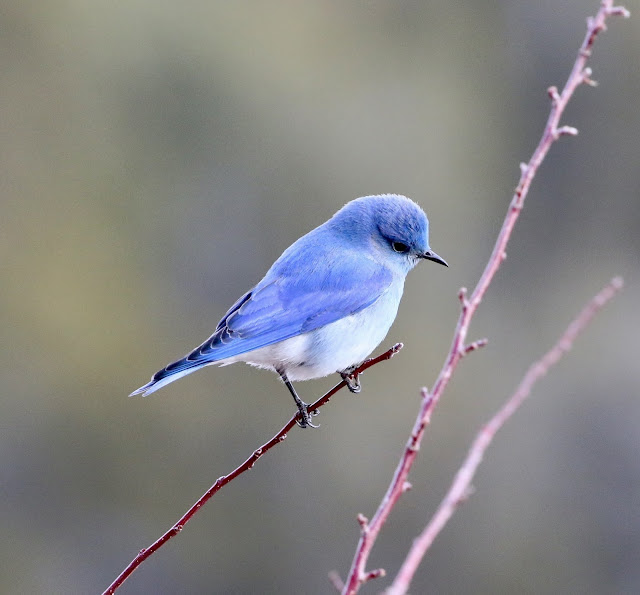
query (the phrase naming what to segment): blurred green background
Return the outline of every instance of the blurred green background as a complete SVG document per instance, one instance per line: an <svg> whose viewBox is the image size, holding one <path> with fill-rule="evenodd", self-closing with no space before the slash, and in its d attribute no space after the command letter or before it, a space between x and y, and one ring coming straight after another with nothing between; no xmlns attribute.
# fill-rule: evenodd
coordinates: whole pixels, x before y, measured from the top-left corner
<svg viewBox="0 0 640 595"><path fill-rule="evenodd" d="M358 538L357 513L372 514L387 485L418 408L420 386L432 384L448 350L458 312L457 289L474 285L487 259L519 174L518 164L535 148L549 109L546 87L563 84L584 34L584 18L598 9L596 0L387 2L37 2L9 0L0 4L0 151L2 364L0 415L0 592L5 593L95 593L104 589L138 550L160 536L217 477L228 472L275 432L294 411L293 401L274 375L241 365L201 371L145 399L126 398L153 373L206 338L229 305L256 281L289 244L357 196L388 191L410 195L429 212L433 248L450 262L450 270L425 263L410 275L397 320L382 348L401 340L407 346L398 357L365 373L361 395L342 393L320 412L320 430L293 431L287 441L217 495L180 535L143 565L123 587L121 593L331 593L327 571L346 573ZM435 510L477 429L506 398L531 362L550 346L578 309L615 274L623 274L628 285L498 437L476 479L477 491L437 540L416 577L413 593L640 593L640 367L638 363L640 216L640 2L630 0L631 21L614 20L599 40L591 63L599 88L580 88L564 119L581 135L557 142L536 178L504 264L473 324L470 338L489 337L489 347L463 361L435 415L412 478L414 486L394 512L369 561L394 575L413 538ZM335 383L334 377L298 385L302 397L310 401ZM378 593L388 582L385 578L362 589Z"/></svg>

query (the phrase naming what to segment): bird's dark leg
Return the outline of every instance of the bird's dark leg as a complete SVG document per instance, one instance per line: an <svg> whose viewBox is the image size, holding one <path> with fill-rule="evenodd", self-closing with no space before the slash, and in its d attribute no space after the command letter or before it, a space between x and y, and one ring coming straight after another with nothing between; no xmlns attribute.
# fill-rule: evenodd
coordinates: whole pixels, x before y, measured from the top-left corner
<svg viewBox="0 0 640 595"><path fill-rule="evenodd" d="M359 364L356 364L342 371L338 372L342 378L346 383L349 390L353 393L359 393L361 390L361 385L360 380L358 375L353 375L353 372L358 368Z"/></svg>
<svg viewBox="0 0 640 595"><path fill-rule="evenodd" d="M311 427L314 428L320 427L310 422L310 413L308 410L308 405L301 400L285 373L281 370L276 370L293 397L296 404L299 410L301 418L297 423L301 428Z"/></svg>

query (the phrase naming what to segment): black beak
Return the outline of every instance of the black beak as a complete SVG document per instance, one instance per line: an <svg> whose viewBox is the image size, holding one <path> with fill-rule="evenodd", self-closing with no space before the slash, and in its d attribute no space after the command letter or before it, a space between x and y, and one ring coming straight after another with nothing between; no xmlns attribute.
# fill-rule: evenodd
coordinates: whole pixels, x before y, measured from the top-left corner
<svg viewBox="0 0 640 595"><path fill-rule="evenodd" d="M420 254L420 258L430 260L432 261L440 264L447 267L449 266L446 261L434 252L432 251L427 251L427 252Z"/></svg>

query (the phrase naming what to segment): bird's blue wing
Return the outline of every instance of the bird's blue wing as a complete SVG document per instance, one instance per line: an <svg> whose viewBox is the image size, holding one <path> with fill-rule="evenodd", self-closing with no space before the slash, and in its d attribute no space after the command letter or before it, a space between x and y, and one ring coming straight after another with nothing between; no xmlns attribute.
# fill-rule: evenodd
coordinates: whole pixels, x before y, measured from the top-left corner
<svg viewBox="0 0 640 595"><path fill-rule="evenodd" d="M225 315L210 338L186 356L156 373L149 383L134 393L146 394L199 367L261 348L316 329L363 310L375 302L389 287L393 278L389 270L373 260L357 255L352 258L345 258L314 261L316 265L310 269L303 263L297 271L295 262L289 262L281 267L274 266L259 284L240 298Z"/></svg>
<svg viewBox="0 0 640 595"><path fill-rule="evenodd" d="M251 291L239 299L220 322L214 334L187 357L192 361L205 360L209 363L251 351L316 329L362 310L374 303L391 284L392 276L389 270L368 259L363 259L355 268L352 263L343 261L325 269L323 274L306 276L286 274L268 277Z"/></svg>

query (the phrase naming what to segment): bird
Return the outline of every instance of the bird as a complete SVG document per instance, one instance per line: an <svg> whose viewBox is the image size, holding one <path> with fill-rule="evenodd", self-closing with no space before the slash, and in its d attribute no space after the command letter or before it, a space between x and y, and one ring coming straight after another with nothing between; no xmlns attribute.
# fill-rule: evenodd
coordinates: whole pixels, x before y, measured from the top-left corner
<svg viewBox="0 0 640 595"><path fill-rule="evenodd" d="M299 411L297 422L300 427L318 427L311 422L309 406L299 397L292 383L322 377L338 372L352 392L360 392L360 382L350 374L382 342L395 319L403 292L406 274L424 259L449 267L448 263L429 247L429 221L423 209L411 199L397 194L381 194L357 198L347 203L327 221L300 238L282 253L259 283L239 298L224 315L209 338L185 356L155 373L149 382L130 394L146 396L174 381L206 366L242 362L276 372L291 394Z"/></svg>

